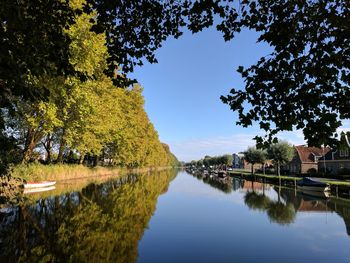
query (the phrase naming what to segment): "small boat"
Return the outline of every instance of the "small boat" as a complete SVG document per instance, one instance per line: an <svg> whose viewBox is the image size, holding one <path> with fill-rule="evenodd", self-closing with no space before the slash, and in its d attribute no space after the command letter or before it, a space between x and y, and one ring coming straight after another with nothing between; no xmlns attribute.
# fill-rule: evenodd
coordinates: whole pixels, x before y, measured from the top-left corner
<svg viewBox="0 0 350 263"><path fill-rule="evenodd" d="M27 182L24 186L25 189L40 188L48 187L52 186L56 184L56 181L41 181L39 182Z"/></svg>
<svg viewBox="0 0 350 263"><path fill-rule="evenodd" d="M49 191L56 189L56 187L54 186L50 186L48 187L44 187L32 188L28 188L24 189L24 192L22 193L26 194L30 194L42 192Z"/></svg>
<svg viewBox="0 0 350 263"><path fill-rule="evenodd" d="M327 183L326 183L312 179L308 177L304 177L303 179L297 182L297 188L303 191L310 191L323 192L330 191L330 185Z"/></svg>

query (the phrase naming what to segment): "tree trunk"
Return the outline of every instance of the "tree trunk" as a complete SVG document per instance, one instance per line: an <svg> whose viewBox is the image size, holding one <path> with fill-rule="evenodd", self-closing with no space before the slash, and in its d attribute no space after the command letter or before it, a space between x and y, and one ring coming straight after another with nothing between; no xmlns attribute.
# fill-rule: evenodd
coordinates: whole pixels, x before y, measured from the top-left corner
<svg viewBox="0 0 350 263"><path fill-rule="evenodd" d="M66 143L64 138L65 136L65 130L63 130L62 136L60 142L59 150L57 159L57 163L63 163L63 155L65 147L65 143Z"/></svg>
<svg viewBox="0 0 350 263"><path fill-rule="evenodd" d="M280 176L280 163L281 162L277 161L277 175Z"/></svg>
<svg viewBox="0 0 350 263"><path fill-rule="evenodd" d="M95 168L98 164L99 159L98 155L95 155L93 159L93 165Z"/></svg>
<svg viewBox="0 0 350 263"><path fill-rule="evenodd" d="M254 164L252 162L251 167L251 173L253 176L254 172Z"/></svg>
<svg viewBox="0 0 350 263"><path fill-rule="evenodd" d="M31 128L29 128L27 132L26 140L25 143L25 147L23 153L23 157L22 162L24 163L29 161L30 159L34 149L36 145L35 137L34 134L34 130Z"/></svg>
<svg viewBox="0 0 350 263"><path fill-rule="evenodd" d="M263 173L265 176L265 163L263 163Z"/></svg>
<svg viewBox="0 0 350 263"><path fill-rule="evenodd" d="M51 156L52 142L52 138L50 132L47 136L46 142L44 143L44 147L46 151L46 157L45 159L47 164L51 163Z"/></svg>
<svg viewBox="0 0 350 263"><path fill-rule="evenodd" d="M79 163L80 165L83 164L84 158L85 156L86 155L81 153L79 160Z"/></svg>

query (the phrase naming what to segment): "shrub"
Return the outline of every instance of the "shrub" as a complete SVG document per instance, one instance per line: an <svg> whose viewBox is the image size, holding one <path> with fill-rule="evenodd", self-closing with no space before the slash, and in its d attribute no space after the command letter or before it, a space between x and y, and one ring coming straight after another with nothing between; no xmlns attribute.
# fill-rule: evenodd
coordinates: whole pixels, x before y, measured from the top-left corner
<svg viewBox="0 0 350 263"><path fill-rule="evenodd" d="M316 175L317 174L317 170L315 168L311 168L307 170L307 174L312 175Z"/></svg>
<svg viewBox="0 0 350 263"><path fill-rule="evenodd" d="M343 168L339 169L339 170L338 174L341 175L350 175L350 168Z"/></svg>

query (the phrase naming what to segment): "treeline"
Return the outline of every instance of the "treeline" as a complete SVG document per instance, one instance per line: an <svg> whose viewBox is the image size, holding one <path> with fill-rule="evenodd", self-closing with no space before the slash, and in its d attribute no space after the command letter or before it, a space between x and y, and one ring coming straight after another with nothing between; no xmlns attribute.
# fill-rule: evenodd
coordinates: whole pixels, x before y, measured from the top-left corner
<svg viewBox="0 0 350 263"><path fill-rule="evenodd" d="M95 165L99 163L130 167L175 165L178 161L166 144L162 144L154 127L150 121L144 109L144 99L142 95L142 88L136 84L131 87L116 87L113 83L112 78L106 75L108 55L105 32L97 33L90 30L94 23L95 13L76 12L75 21L69 28L62 28L71 41L69 46L70 62L74 71L85 73L71 76L61 76L53 77L49 75L34 76L31 72L27 72L25 77L28 85L39 94L45 93L45 96L36 96L31 100L26 100L14 95L10 105L1 109L1 117L4 121L2 136L7 144L2 150L0 164L4 165L10 162L28 162L42 158L47 163L55 162L59 163L66 162L82 163L87 162ZM83 7L83 1L70 1L76 10ZM116 67L115 76L119 75Z"/></svg>
<svg viewBox="0 0 350 263"><path fill-rule="evenodd" d="M191 166L189 165L196 166L218 166L222 165L231 166L233 161L233 156L229 154L225 154L227 155L217 156L212 157L210 156L205 156L204 158L197 161L194 160L188 163L186 163L186 166Z"/></svg>

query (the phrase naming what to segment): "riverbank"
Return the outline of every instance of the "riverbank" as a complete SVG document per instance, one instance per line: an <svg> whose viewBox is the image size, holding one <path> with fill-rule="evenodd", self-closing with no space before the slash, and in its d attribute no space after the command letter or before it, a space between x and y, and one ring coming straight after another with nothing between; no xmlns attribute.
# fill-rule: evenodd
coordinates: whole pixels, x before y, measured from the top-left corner
<svg viewBox="0 0 350 263"><path fill-rule="evenodd" d="M27 181L38 181L49 180L60 181L92 177L101 176L117 176L121 174L132 173L142 173L157 170L162 170L171 168L169 167L153 167L135 168L131 169L118 167L105 167L99 166L93 167L89 167L81 165L71 164L61 164L45 165L37 163L33 163L29 164L23 164L15 166L11 169L9 173L11 177L23 179Z"/></svg>
<svg viewBox="0 0 350 263"><path fill-rule="evenodd" d="M229 175L234 177L238 177L249 180L261 180L262 182L266 182L274 184L282 184L290 186L295 186L298 181L302 179L302 177L290 176L281 176L266 174L256 173L252 175L252 174L246 171L229 171L228 173ZM349 195L350 195L350 181L342 181L329 178L320 178L318 177L317 179L323 182L330 184L330 185L332 192L338 195L339 192L345 193Z"/></svg>

